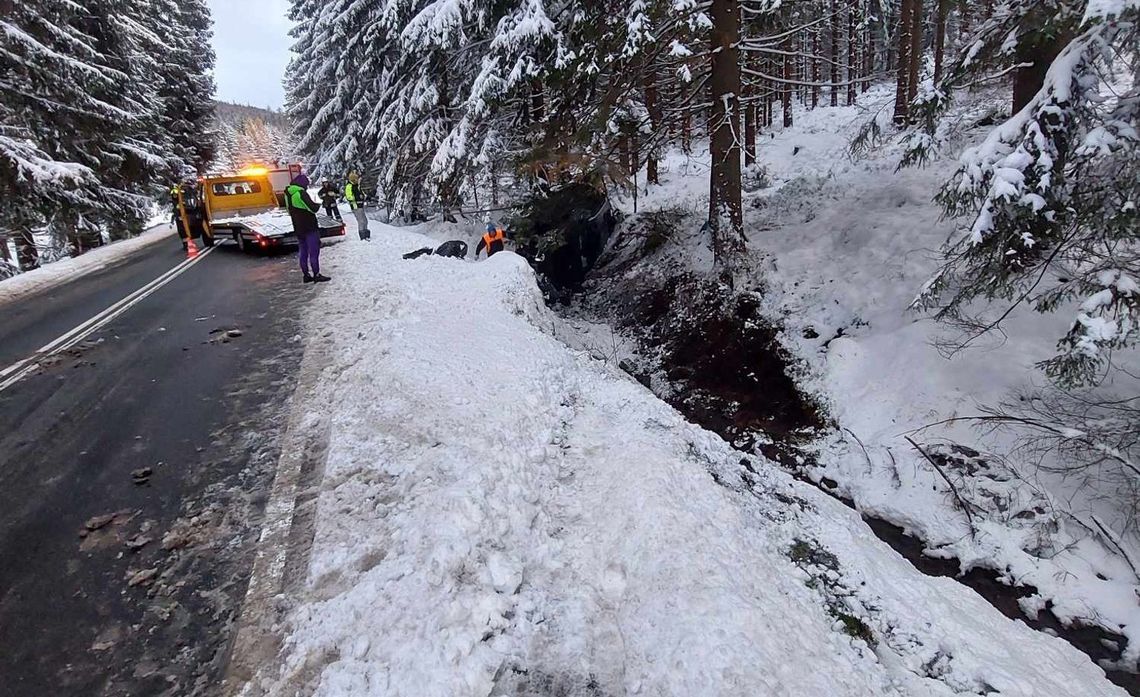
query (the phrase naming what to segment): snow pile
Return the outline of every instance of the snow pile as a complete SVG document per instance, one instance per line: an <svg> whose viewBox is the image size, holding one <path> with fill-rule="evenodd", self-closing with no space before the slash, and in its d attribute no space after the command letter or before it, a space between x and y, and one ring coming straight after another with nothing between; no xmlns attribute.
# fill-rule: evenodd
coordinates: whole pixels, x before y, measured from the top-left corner
<svg viewBox="0 0 1140 697"><path fill-rule="evenodd" d="M244 226L268 236L280 236L293 234L293 225L287 209L280 207L276 207L258 213L247 215L235 215L211 221L214 226L223 226L227 225Z"/></svg>
<svg viewBox="0 0 1140 697"><path fill-rule="evenodd" d="M33 293L41 292L114 264L142 249L174 235L173 227L168 224L158 224L136 237L104 245L73 258L68 258L45 265L40 268L0 281L0 304L17 300Z"/></svg>
<svg viewBox="0 0 1140 697"><path fill-rule="evenodd" d="M761 461L746 459L712 434L694 426L627 376L559 342L530 270L520 258L507 252L481 263L433 257L404 262L401 252L432 245L428 238L375 223L374 245L351 241L324 252L334 282L309 307L310 340L334 357L308 407L330 426L307 581L289 604L280 666L266 667L246 694L393 695L453 697L526 694L763 695L949 695L967 691L1006 695L1122 695L1093 663L1067 644L1013 622L952 581L925 578L870 535L855 513Z"/></svg>

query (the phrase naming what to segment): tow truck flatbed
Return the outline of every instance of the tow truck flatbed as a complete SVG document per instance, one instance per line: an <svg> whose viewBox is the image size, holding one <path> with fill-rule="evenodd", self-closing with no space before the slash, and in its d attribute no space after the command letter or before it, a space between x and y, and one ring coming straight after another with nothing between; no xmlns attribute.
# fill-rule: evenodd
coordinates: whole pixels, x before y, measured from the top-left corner
<svg viewBox="0 0 1140 697"><path fill-rule="evenodd" d="M297 240L289 214L285 209L275 208L264 212L245 215L235 215L210 221L211 228L218 239L232 238L243 251L271 250L296 245ZM345 235L345 228L342 222L321 214L317 214L318 223L322 239Z"/></svg>

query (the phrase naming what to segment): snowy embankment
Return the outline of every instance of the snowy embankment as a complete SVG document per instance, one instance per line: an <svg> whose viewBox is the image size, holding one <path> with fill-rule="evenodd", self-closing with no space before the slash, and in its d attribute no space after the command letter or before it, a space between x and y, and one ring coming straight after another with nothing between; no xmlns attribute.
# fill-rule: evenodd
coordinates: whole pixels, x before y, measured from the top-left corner
<svg viewBox="0 0 1140 697"><path fill-rule="evenodd" d="M14 301L33 293L41 292L107 267L144 248L157 243L174 235L173 225L157 224L138 236L104 245L76 257L63 259L0 281L0 304Z"/></svg>
<svg viewBox="0 0 1140 697"><path fill-rule="evenodd" d="M908 309L918 290L938 267L938 250L962 221L945 220L932 198L956 167L955 153L988 133L988 127L973 125L1004 104L1005 95L976 94L956 111L943 156L924 168L896 170L902 154L889 123L891 88L879 85L860 97L859 106L797 111L795 126L761 136L757 155L772 185L745 195L745 219L753 268L752 287L762 289L765 313L781 330L780 341L802 364L796 381L824 405L838 428L815 446L808 476L838 483L838 492L870 516L890 521L922 539L932 555L960 560L963 571L974 566L994 571L1008 584L1038 589L1019 603L1031 617L1047 606L1064 622L1077 621L1123 635L1129 640L1119 664L1132 671L1140 660L1140 582L1126 560L1094 532L1097 520L1130 532L1123 544L1137 544L1127 496L1098 480L1099 472L1057 472L1066 462L1027 446L1015 433L978 429L970 417L1048 385L1035 363L1051 357L1073 313L1040 314L1024 308L1014 311L998 331L947 359L943 349L961 335ZM642 262L646 275L670 268L704 269L708 242L696 234L708 192L707 153L671 154L663 165L662 183L639 200L641 212L679 208L688 212L683 231ZM887 137L863 156L851 157L848 147L858 130L876 113ZM949 443L967 447L939 473L906 438L936 452L951 452ZM949 477L972 510L972 524L944 478ZM1137 383L1101 386L1135 398ZM631 200L618 204L631 214ZM1122 352L1116 359L1136 361Z"/></svg>
<svg viewBox="0 0 1140 697"><path fill-rule="evenodd" d="M328 440L309 564L279 628L287 637L277 665L265 665L246 694L393 695L455 697L496 695L952 695L963 691L1007 695L1122 695L1085 656L1065 643L1010 620L951 580L925 578L873 537L854 512L690 423L627 376L559 342L528 265L509 252L482 263L430 257L405 262L400 253L432 244L426 237L374 223L373 245L352 241L325 250L324 266L335 279L308 308L309 351L332 357L314 394L298 394L316 422L328 425Z"/></svg>

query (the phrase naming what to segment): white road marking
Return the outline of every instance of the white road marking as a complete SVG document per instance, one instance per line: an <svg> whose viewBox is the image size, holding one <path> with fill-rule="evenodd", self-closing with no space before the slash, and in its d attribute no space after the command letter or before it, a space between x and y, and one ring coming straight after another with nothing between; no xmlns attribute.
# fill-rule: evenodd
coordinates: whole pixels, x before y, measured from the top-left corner
<svg viewBox="0 0 1140 697"><path fill-rule="evenodd" d="M205 248L197 257L185 260L158 277L42 347L30 356L7 367L0 371L0 392L14 385L39 368L40 362L56 354L74 346L176 278L217 248Z"/></svg>

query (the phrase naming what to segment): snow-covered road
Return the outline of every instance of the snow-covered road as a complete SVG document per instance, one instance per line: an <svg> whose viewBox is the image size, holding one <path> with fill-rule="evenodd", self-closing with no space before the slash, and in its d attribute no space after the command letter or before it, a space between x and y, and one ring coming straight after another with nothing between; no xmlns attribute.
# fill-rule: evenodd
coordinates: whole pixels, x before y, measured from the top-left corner
<svg viewBox="0 0 1140 697"><path fill-rule="evenodd" d="M283 599L282 650L245 687L244 694L442 697L525 695L952 695L1123 695L1088 658L1065 643L1010 620L954 581L924 577L871 535L857 514L690 424L628 376L561 343L525 261L509 252L481 262L430 257L405 262L400 254L435 242L414 233L374 223L372 245L353 240L325 250L323 267L333 278L309 306L308 365L320 378L297 394L305 428L327 430L309 558Z"/></svg>

